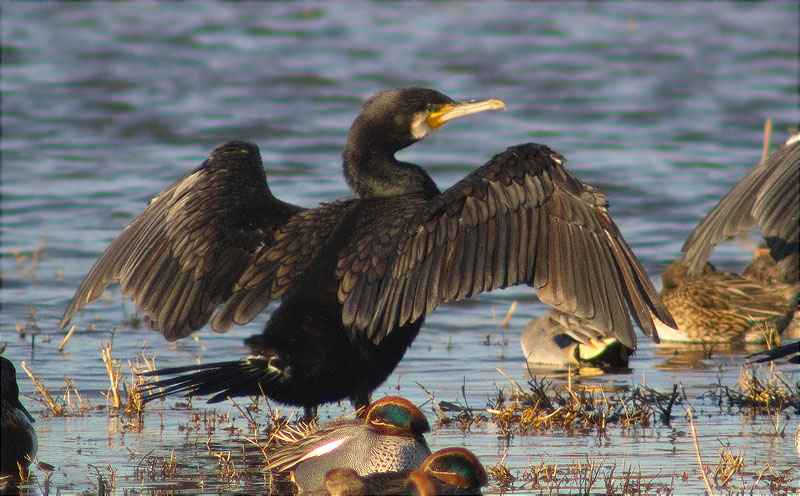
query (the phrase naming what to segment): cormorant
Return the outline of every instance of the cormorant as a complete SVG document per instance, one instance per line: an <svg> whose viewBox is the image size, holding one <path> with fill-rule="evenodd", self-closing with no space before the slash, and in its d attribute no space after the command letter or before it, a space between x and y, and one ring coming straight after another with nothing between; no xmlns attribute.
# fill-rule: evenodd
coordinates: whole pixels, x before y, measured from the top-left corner
<svg viewBox="0 0 800 496"><path fill-rule="evenodd" d="M793 136L779 149L759 164L737 183L727 195L713 208L688 237L681 250L685 252L684 259L691 277L699 274L716 243L755 226L759 227L774 260L779 263L785 282L796 283L800 280L800 185L800 132Z"/></svg>
<svg viewBox="0 0 800 496"><path fill-rule="evenodd" d="M180 391L196 395L213 394L212 403L230 396L264 394L278 402L305 407L307 417L317 405L349 397L357 406L367 405L370 393L388 377L416 336L426 315L441 303L521 283L533 286L542 301L613 331L622 343L635 348L635 337L627 307L648 337L658 340L650 312L666 323L674 323L644 270L607 213L606 197L567 172L564 158L541 144L512 146L442 193L420 166L398 161L393 155L456 118L505 106L501 100L460 103L432 89L410 88L380 92L368 100L352 125L343 155L344 175L356 197L305 209L277 200L268 189L258 149L254 144L236 141L219 146L202 165L162 192L108 247L79 287L60 323L62 330L79 309L100 296L109 283L120 281L122 291L168 340L176 340L205 325L219 303L223 304L211 323L218 333L251 320L272 300L281 300L262 333L245 340L253 353L240 360L164 369L153 374L175 376L153 384L153 398Z"/></svg>

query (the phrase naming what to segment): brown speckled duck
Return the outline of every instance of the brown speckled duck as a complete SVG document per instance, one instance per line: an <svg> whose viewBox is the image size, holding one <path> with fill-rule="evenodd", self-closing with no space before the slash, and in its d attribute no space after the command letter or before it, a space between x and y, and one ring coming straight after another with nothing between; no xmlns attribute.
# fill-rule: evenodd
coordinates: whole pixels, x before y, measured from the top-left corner
<svg viewBox="0 0 800 496"><path fill-rule="evenodd" d="M792 299L796 289L781 293L752 279L716 270L710 263L706 263L698 275L691 277L681 258L672 263L662 275L662 298L679 326L677 330L664 326L658 326L659 337L664 341L703 342L763 342L770 334L779 333L789 324L795 309Z"/></svg>
<svg viewBox="0 0 800 496"><path fill-rule="evenodd" d="M270 454L266 470L291 472L293 481L301 492L320 492L325 490L324 477L327 472L336 468L351 468L362 476L386 472L408 472L418 467L431 452L423 436L430 428L428 421L420 410L406 399L389 395L367 406L363 419L341 422L315 427L305 432L297 432L298 439L283 438L291 442Z"/></svg>

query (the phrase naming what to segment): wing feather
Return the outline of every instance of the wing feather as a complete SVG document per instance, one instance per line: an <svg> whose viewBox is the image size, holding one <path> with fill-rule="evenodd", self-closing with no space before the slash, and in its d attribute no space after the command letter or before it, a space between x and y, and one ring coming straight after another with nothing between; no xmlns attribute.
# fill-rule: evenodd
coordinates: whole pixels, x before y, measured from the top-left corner
<svg viewBox="0 0 800 496"><path fill-rule="evenodd" d="M140 312L152 320L156 328L170 340L175 340L197 330L209 320L216 306L231 295L234 281L251 264L259 249L270 242L273 231L302 209L282 202L272 196L267 185L258 147L246 142L229 142L215 149L203 164L174 183L150 202L147 208L125 228L100 257L79 287L61 319L59 328L63 329L77 312L88 303L100 297L109 283L120 282L123 295L130 297Z"/></svg>
<svg viewBox="0 0 800 496"><path fill-rule="evenodd" d="M725 238L758 225L774 259L778 261L786 282L797 282L800 278L799 258L800 244L800 190L797 186L800 181L800 142L795 141L782 147L754 168L731 189L697 226L687 239L682 249L686 254L684 258L692 276L698 274L709 257L714 246Z"/></svg>
<svg viewBox="0 0 800 496"><path fill-rule="evenodd" d="M275 229L273 241L259 251L245 270L241 271L232 289L233 293L216 314L212 322L213 329L218 332L225 332L235 325L242 325L253 319L272 301L281 297L290 287L293 281L303 273L324 250L339 220L350 214L354 200L342 200L332 203L323 204L317 208L299 211L283 224ZM348 284L359 277L360 270L352 272L344 283ZM350 311L355 310L356 306L350 306Z"/></svg>
<svg viewBox="0 0 800 496"><path fill-rule="evenodd" d="M441 303L520 283L532 284L542 301L592 322L617 336L622 343L635 348L635 337L628 309L645 332L657 340L650 312L668 324L674 323L649 279L607 213L605 198L599 192L575 179L563 166L564 159L543 145L527 144L508 149L443 193L426 202L394 201L390 221L381 216L367 228L390 237L391 241L370 243L373 257L367 264L355 263L356 257L344 257L338 262L339 297L344 306L343 323L354 333L361 333L378 344L394 327L421 319ZM358 252L365 244L346 248ZM377 237L364 233L367 241Z"/></svg>

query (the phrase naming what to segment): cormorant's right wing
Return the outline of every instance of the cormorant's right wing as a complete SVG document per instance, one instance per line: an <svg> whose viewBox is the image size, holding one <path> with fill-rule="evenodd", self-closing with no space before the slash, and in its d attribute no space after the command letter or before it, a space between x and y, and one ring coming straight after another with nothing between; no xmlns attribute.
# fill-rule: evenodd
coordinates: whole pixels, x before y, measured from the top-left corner
<svg viewBox="0 0 800 496"><path fill-rule="evenodd" d="M229 297L237 280L265 245L271 243L273 231L305 209L277 200L271 193L266 181L258 147L252 143L233 141L216 148L203 164L173 184L151 201L147 208L126 227L99 258L79 287L60 321L59 329L63 329L81 308L100 297L109 283L120 282L123 295L131 297L139 312L151 319L158 330L172 342L200 328L208 321L217 305Z"/></svg>

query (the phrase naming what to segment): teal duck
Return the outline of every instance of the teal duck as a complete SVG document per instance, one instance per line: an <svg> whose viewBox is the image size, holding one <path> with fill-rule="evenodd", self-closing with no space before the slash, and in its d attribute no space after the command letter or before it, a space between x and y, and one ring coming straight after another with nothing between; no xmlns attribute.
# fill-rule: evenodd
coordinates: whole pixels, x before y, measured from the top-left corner
<svg viewBox="0 0 800 496"><path fill-rule="evenodd" d="M485 470L475 455L464 448L445 448L428 456L418 468L408 473L395 472L391 473L380 473L365 477L358 474L355 470L348 468L339 468L328 471L325 476L325 489L332 496L379 494L396 494L428 496L437 495L480 495L482 487L488 483L488 477Z"/></svg>
<svg viewBox="0 0 800 496"><path fill-rule="evenodd" d="M185 337L209 322L218 333L253 320L272 301L280 301L262 332L245 340L251 352L242 359L158 370L151 373L164 379L152 385L147 401L173 393L211 395L210 403L235 396L264 395L279 403L303 407L308 418L318 405L348 398L358 406L367 405L370 393L387 379L417 335L427 315L442 303L509 286L528 283L542 301L584 318L592 318L597 326L612 331L624 345L636 347L632 317L649 337L657 340L650 312L666 323L673 322L648 276L608 214L608 202L601 193L574 177L565 167L565 158L543 145L529 143L508 148L443 192L420 166L396 160L395 153L423 139L455 118L506 107L501 100L458 102L430 88L407 88L380 92L368 100L351 126L343 154L343 174L355 197L308 209L286 203L271 195L257 145L234 140L215 149L204 163L162 192L114 240L90 270L67 307L58 327L63 329L83 306L101 296L107 285L117 281L142 314L170 341Z"/></svg>
<svg viewBox="0 0 800 496"><path fill-rule="evenodd" d="M783 331L791 321L796 305L792 303L798 288L790 288L782 293L749 278L716 270L710 263L705 263L699 275L691 276L682 259L678 259L670 265L662 275L662 298L678 325L677 331L665 326L658 331L662 340L690 342L764 342L767 338Z"/></svg>
<svg viewBox="0 0 800 496"><path fill-rule="evenodd" d="M797 186L800 181L800 133L794 135L780 148L755 167L731 189L697 226L687 239L683 247L685 263L689 269L689 276L695 276L701 272L715 245L728 237L758 226L768 246L771 257L778 263L784 282L797 283L800 278L800 190Z"/></svg>
<svg viewBox="0 0 800 496"><path fill-rule="evenodd" d="M487 473L478 459L474 454L463 448L445 448L430 455L419 468L413 471L406 480L406 489L415 489L411 494L430 495L466 495L481 494L481 488L488 483ZM433 490L431 492L431 481Z"/></svg>
<svg viewBox="0 0 800 496"><path fill-rule="evenodd" d="M296 436L283 437L288 444L268 454L269 460L266 470L291 473L293 481L301 492L318 492L324 490L324 476L330 470L336 468L351 468L362 476L386 472L405 472L417 468L431 452L422 434L430 430L429 424L423 413L409 401L400 397L388 396L374 402L365 409L363 419L318 426L304 432L295 432Z"/></svg>
<svg viewBox="0 0 800 496"><path fill-rule="evenodd" d="M571 367L592 366L602 368L627 368L632 350L621 343L609 333L603 331L587 321L551 308L539 317L530 321L523 330L521 338L522 350L528 364L534 367Z"/></svg>
<svg viewBox="0 0 800 496"><path fill-rule="evenodd" d="M0 356L0 362L2 417L2 427L1 431L2 447L0 459L0 475L16 477L20 474L20 470L26 470L37 451L38 445L38 439L33 425L35 421L19 399L19 390L16 378L16 370L14 366L7 358Z"/></svg>

